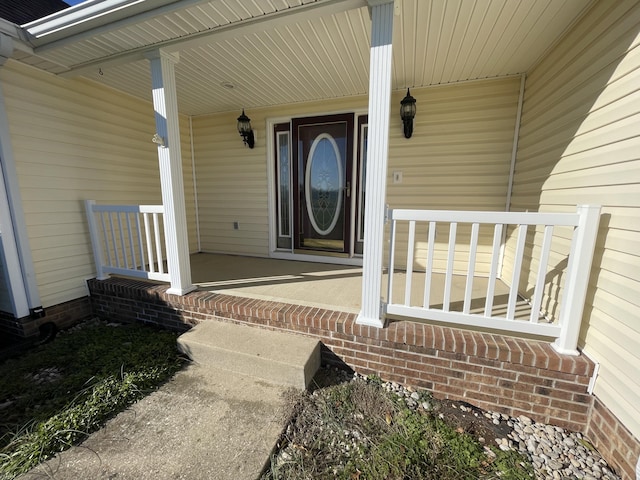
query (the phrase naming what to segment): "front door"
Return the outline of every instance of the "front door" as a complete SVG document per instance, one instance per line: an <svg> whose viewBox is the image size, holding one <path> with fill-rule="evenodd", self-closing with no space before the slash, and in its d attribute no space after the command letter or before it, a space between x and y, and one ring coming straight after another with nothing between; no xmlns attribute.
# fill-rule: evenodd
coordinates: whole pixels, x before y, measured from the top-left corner
<svg viewBox="0 0 640 480"><path fill-rule="evenodd" d="M294 237L294 248L300 250L341 253L349 253L350 234L353 146L354 114L340 114L320 117L297 118L292 120L293 187Z"/></svg>

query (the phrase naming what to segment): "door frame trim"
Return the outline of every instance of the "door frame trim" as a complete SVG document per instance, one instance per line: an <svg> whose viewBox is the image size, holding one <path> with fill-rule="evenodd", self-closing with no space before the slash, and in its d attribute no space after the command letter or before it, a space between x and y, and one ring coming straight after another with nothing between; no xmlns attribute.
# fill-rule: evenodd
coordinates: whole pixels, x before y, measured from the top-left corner
<svg viewBox="0 0 640 480"><path fill-rule="evenodd" d="M352 241L350 251L346 256L340 257L295 253L294 249L286 250L277 248L277 235L275 213L276 198L275 185L275 164L273 128L276 124L289 122L301 115L276 116L265 118L266 128L265 138L266 142L267 196L268 220L268 257L276 259L356 266L362 266L362 256L354 253L354 246ZM355 117L354 126L354 135L357 135L357 117L368 114L368 106L357 108L324 112L318 112L315 116L329 116L338 114L353 113ZM354 205L356 195L352 192L351 222L353 226L355 212ZM355 169L357 164L357 154L354 148L352 161ZM353 137L355 143L358 137Z"/></svg>

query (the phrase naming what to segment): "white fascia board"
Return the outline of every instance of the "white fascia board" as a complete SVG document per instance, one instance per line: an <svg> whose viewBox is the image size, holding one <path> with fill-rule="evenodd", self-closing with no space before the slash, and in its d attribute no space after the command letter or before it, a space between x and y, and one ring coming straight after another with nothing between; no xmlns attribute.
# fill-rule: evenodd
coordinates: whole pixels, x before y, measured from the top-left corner
<svg viewBox="0 0 640 480"><path fill-rule="evenodd" d="M122 19L129 18L147 12L152 12L158 8L170 4L177 4L184 3L177 0L91 0L34 21L21 26L29 35L34 46L106 25Z"/></svg>
<svg viewBox="0 0 640 480"><path fill-rule="evenodd" d="M0 32L11 37L15 39L20 39L21 28L15 24L7 20L0 18Z"/></svg>
<svg viewBox="0 0 640 480"><path fill-rule="evenodd" d="M27 36L23 29L17 25L13 23L2 18L0 18L0 35L5 35L13 39L13 47L14 49L22 51L26 53L33 54L33 50L30 46L25 43Z"/></svg>

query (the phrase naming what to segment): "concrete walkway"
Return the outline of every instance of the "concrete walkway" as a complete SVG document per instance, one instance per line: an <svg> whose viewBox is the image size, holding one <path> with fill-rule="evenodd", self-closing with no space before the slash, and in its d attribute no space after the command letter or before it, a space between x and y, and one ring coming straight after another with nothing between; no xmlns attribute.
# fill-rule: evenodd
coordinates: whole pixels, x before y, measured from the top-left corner
<svg viewBox="0 0 640 480"><path fill-rule="evenodd" d="M282 394L287 387L272 384L250 377L213 368L192 364L180 372L164 386L117 416L81 444L42 464L19 478L23 480L45 479L68 480L90 479L95 480L156 480L175 479L204 480L255 479L259 477L285 424L285 402Z"/></svg>

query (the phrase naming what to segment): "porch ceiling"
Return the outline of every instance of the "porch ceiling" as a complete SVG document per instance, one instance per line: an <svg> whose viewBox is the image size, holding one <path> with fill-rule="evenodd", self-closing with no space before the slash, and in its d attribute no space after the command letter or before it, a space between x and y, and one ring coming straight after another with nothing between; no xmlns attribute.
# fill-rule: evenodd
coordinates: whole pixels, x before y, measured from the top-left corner
<svg viewBox="0 0 640 480"><path fill-rule="evenodd" d="M370 23L366 0L184 0L177 2L166 0L109 0L103 3L120 6L111 11L91 12L101 5L100 0L94 0L25 26L31 48L16 50L13 58L57 74L72 76L79 75L141 98L151 100L150 70L144 52L157 47L179 53L180 61L176 67L179 109L183 113L193 115L300 102L368 94ZM392 83L394 90L516 74L529 71L563 34L591 5L592 0L396 0L393 46L394 65Z"/></svg>

